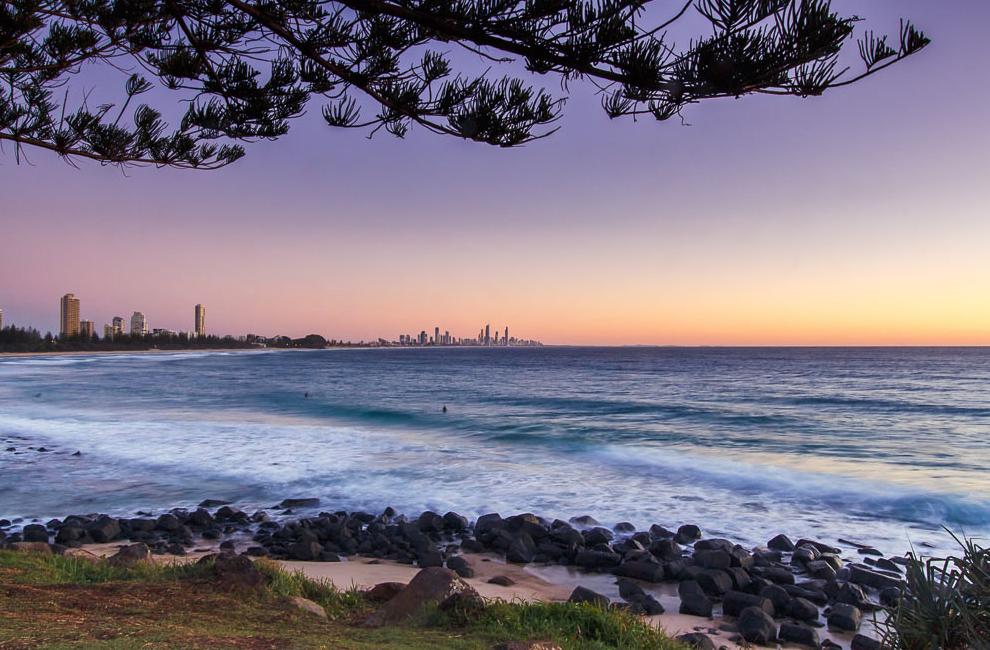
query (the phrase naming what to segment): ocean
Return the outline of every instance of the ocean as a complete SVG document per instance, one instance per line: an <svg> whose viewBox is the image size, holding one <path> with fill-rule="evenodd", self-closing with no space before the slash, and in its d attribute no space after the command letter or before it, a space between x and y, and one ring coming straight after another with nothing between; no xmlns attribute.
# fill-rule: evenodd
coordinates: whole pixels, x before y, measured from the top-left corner
<svg viewBox="0 0 990 650"><path fill-rule="evenodd" d="M952 533L980 536L990 534L990 349L932 348L543 348L453 348L171 353L0 358L0 517L42 518L97 511L116 515L194 505L204 498L229 499L245 510L271 506L286 497L320 497L323 510L455 511L465 514L532 512L550 518L590 514L605 525L628 520L640 528L696 523L706 532L755 546L779 532L831 542L844 538L873 545L887 553L952 551Z"/></svg>

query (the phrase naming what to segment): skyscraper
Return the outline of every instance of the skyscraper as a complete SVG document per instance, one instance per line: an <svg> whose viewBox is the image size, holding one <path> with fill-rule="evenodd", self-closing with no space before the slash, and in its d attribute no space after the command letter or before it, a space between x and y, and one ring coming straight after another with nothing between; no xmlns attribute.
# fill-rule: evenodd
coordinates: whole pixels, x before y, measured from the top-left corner
<svg viewBox="0 0 990 650"><path fill-rule="evenodd" d="M131 317L130 332L133 335L144 335L148 333L147 320L144 314L136 311Z"/></svg>
<svg viewBox="0 0 990 650"><path fill-rule="evenodd" d="M434 344L436 345L440 345L441 343L439 326L435 327L434 340Z"/></svg>
<svg viewBox="0 0 990 650"><path fill-rule="evenodd" d="M80 302L71 292L63 296L60 301L60 337L75 336L79 334L80 321L79 317L80 309Z"/></svg>
<svg viewBox="0 0 990 650"><path fill-rule="evenodd" d="M509 344L509 329L507 325L504 330L503 345L508 346Z"/></svg>
<svg viewBox="0 0 990 650"><path fill-rule="evenodd" d="M112 332L114 337L120 336L125 333L124 322L123 317L115 316L112 320Z"/></svg>
<svg viewBox="0 0 990 650"><path fill-rule="evenodd" d="M3 328L3 311L4 310L0 309L0 330L4 329Z"/></svg>
<svg viewBox="0 0 990 650"><path fill-rule="evenodd" d="M484 341L484 345L490 345L491 341L490 332L490 324L486 324L485 328Z"/></svg>
<svg viewBox="0 0 990 650"><path fill-rule="evenodd" d="M83 320L79 322L79 333L81 337L92 338L94 334L94 322L90 320Z"/></svg>
<svg viewBox="0 0 990 650"><path fill-rule="evenodd" d="M195 317L195 333L197 337L206 337L205 314L206 310L204 305L201 304L197 304L194 309Z"/></svg>
<svg viewBox="0 0 990 650"><path fill-rule="evenodd" d="M112 340L115 335L114 331L113 326L109 324L105 324L103 330L103 338L106 340Z"/></svg>

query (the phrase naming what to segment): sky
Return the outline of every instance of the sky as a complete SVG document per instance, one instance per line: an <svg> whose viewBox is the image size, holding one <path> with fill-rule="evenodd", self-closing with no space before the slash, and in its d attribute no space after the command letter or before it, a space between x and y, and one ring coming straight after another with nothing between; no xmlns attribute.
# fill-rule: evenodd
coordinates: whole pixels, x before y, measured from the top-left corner
<svg viewBox="0 0 990 650"><path fill-rule="evenodd" d="M550 138L507 150L413 130L404 140L327 127L316 105L279 141L248 145L248 156L222 171L119 169L83 162L75 169L48 152L29 152L30 163L17 164L8 146L0 155L0 302L5 322L57 331L59 296L70 291L81 299L81 316L101 324L139 309L154 327L191 330L195 303L205 303L210 333L302 335L313 332L335 339L368 340L441 327L456 336L474 336L486 322L519 336L556 344L761 345L990 345L990 85L986 81L990 50L983 45L990 4L977 0L871 0L868 4L849 0L834 5L862 15L875 29L896 32L899 17L910 17L934 39L929 49L873 78L818 98L750 97L709 102L687 109L687 123L607 119L593 93L573 86L559 131Z"/></svg>

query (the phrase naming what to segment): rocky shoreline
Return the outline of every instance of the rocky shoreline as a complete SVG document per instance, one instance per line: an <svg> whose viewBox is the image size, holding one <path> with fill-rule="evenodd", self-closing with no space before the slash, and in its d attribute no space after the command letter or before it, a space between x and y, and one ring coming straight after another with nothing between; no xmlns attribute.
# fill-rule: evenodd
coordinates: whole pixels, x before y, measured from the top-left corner
<svg viewBox="0 0 990 650"><path fill-rule="evenodd" d="M645 615L664 614L664 606L648 591L660 584L676 585L680 613L711 620L737 642L771 646L779 643L816 648L842 647L820 637L823 631L842 636L854 650L880 648L868 633L870 615L896 602L903 588L903 573L910 560L905 557L885 557L875 549L842 539L850 554L844 559L842 549L811 539L790 540L784 533L771 536L765 546L746 548L726 539L706 537L698 525L686 524L672 530L658 524L642 531L625 522L606 529L589 516L550 521L529 513L504 517L489 513L472 521L454 512L424 512L412 518L386 508L382 513L321 511L319 498L287 499L269 509L249 514L222 500L205 500L192 509L176 508L156 516L144 511L131 518L97 514L73 515L43 523L0 520L0 544L14 549L46 544L56 553L90 544L125 542L146 544L153 554L182 556L205 543L219 546L219 550L254 557L315 562L337 562L356 556L427 568L444 566L466 579L474 575L463 554L495 554L514 564L531 566L566 565L591 575L614 576L621 600L611 604L611 598L579 585L570 600L598 602ZM687 639L703 648L716 647L706 634Z"/></svg>

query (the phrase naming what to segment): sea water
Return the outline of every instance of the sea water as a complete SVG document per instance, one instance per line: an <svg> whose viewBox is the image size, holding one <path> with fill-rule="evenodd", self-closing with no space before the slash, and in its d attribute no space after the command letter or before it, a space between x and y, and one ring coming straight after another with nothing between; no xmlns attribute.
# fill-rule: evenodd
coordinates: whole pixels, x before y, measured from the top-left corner
<svg viewBox="0 0 990 650"><path fill-rule="evenodd" d="M286 497L320 497L322 510L382 510L386 505L413 515L427 509L466 514L533 512L551 518L590 514L605 525L628 520L640 528L696 523L707 533L754 545L779 532L831 541L851 538L891 553L952 551L949 532L979 536L990 533L990 349L744 348L543 348L447 348L171 353L0 358L0 517L45 518L77 513L123 514L193 505L205 498L228 499L248 510L271 506Z"/></svg>

